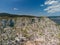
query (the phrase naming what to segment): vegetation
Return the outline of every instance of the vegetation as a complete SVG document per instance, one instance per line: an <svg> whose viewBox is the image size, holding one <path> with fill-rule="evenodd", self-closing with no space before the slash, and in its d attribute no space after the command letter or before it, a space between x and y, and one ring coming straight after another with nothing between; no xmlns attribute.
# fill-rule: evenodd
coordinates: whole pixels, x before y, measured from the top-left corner
<svg viewBox="0 0 60 45"><path fill-rule="evenodd" d="M1 13L0 16L0 45L24 45L26 42L26 45L28 45L27 42L30 42L31 44L32 45L36 44L39 45L46 45L44 44L49 45L56 45L60 44L60 25L56 25L58 24L48 18L43 16L44 17L40 16L42 17L30 16L25 15L27 16L23 15L18 15L3 13ZM4 16L4 17L3 18L3 16ZM27 19L27 17L28 17L28 18ZM22 21L22 19L23 19L23 20ZM21 27L21 25L22 25L22 26ZM35 42L36 42L36 43L35 44Z"/></svg>

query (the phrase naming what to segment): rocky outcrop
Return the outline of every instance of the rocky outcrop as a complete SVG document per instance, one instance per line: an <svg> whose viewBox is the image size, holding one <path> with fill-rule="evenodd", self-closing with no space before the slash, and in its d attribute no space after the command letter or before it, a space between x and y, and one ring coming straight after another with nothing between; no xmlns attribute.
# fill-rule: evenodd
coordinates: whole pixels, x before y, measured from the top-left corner
<svg viewBox="0 0 60 45"><path fill-rule="evenodd" d="M1 38L0 43L0 45L59 45L60 43L60 39L59 41L60 37L59 39L58 36L59 38L58 33L60 33L60 30L57 24L48 18L46 17L11 17L5 18L7 17L1 17L0 22L1 20L0 25L0 32L1 30L0 35L0 40Z"/></svg>

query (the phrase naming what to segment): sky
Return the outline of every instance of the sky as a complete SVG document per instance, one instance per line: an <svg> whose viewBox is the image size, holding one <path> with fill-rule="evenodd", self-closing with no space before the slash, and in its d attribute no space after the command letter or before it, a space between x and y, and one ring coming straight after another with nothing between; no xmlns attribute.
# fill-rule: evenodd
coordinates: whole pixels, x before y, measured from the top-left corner
<svg viewBox="0 0 60 45"><path fill-rule="evenodd" d="M29 15L42 16L60 16L60 0L0 0L0 13L7 13L14 14L25 15Z"/></svg>

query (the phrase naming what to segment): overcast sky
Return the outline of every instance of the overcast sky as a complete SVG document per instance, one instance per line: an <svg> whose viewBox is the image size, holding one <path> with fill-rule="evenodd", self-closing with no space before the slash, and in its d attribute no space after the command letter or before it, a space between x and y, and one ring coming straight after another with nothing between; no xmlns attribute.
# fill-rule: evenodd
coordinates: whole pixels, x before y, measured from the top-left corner
<svg viewBox="0 0 60 45"><path fill-rule="evenodd" d="M40 15L47 16L55 16L53 15L57 16L55 15L59 16L60 14L60 0L0 0L0 14L1 12L4 13L2 12L6 13L19 14L26 14L24 15L28 14L26 15L31 15L42 16Z"/></svg>

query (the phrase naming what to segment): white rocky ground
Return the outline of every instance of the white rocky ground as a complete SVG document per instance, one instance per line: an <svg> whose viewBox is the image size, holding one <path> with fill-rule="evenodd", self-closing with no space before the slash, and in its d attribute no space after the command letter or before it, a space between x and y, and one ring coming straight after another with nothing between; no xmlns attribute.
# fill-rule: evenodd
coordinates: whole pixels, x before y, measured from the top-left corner
<svg viewBox="0 0 60 45"><path fill-rule="evenodd" d="M12 25L12 28L11 25L9 25L10 23L9 23L10 21L9 21L11 18L8 18L8 19L1 19L0 21L2 21L0 22L0 45L60 45L60 29L59 29L60 27L54 22L48 18L50 18L42 17L42 18L36 18L36 17L15 17L15 18L12 18L12 21L11 21L12 23L11 24L13 24L14 23L14 26ZM5 24L3 24L4 23L3 21L5 20L7 20L6 25ZM5 26L4 28L3 26ZM3 22L3 23L2 22Z"/></svg>

